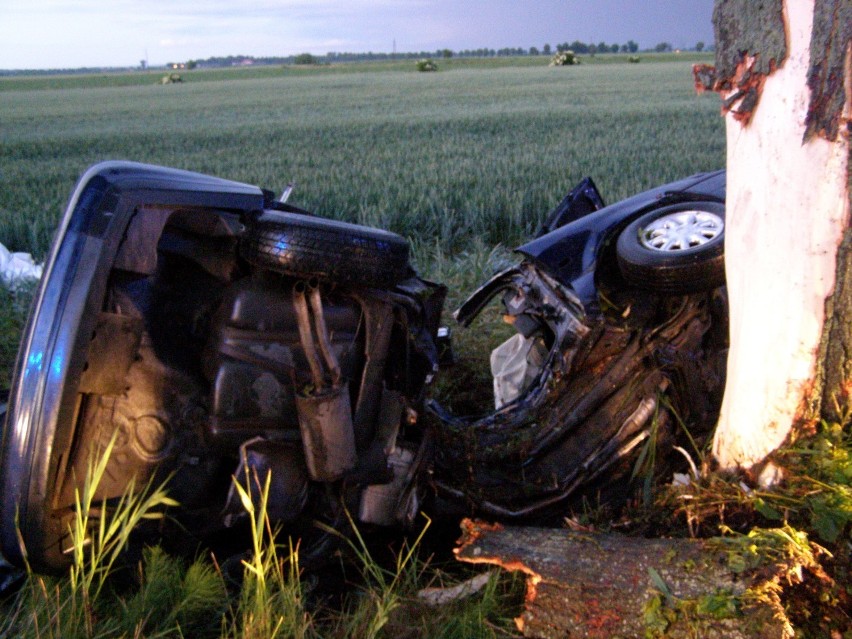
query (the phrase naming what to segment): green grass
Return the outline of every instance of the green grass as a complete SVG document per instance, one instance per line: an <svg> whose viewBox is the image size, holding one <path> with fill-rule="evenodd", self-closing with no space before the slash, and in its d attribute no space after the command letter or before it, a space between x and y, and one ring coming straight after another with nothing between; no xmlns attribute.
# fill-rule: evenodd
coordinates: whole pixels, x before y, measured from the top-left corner
<svg viewBox="0 0 852 639"><path fill-rule="evenodd" d="M28 283L13 289L0 285L0 337L0 389L6 389L10 388L12 369L17 352L19 339L25 324L30 303L35 287L35 283Z"/></svg>
<svg viewBox="0 0 852 639"><path fill-rule="evenodd" d="M112 451L114 440L102 451L93 451L82 490L76 495L76 524L71 527L72 564L67 576L49 577L28 573L18 594L0 602L0 636L27 639L91 639L99 637L262 639L378 639L386 637L419 636L483 639L513 636L510 614L516 608L521 592L518 579L492 574L479 594L429 609L416 596L423 583L433 584L443 576L420 558L420 544L431 522L427 520L418 537L400 548L390 563L374 559L368 543L352 523L354 535L343 540L350 547L349 560L362 577L349 582L349 593L337 607L320 600L309 601L298 563L298 546L283 541L271 524L266 509L271 478L247 477L249 489L234 481L251 524L251 548L242 561L242 581L227 580L214 559L200 557L188 564L156 547L145 548L135 567L121 554L129 547L130 535L140 518L161 518L163 507L174 505L162 487L149 487L136 495L131 485L113 508L93 500Z"/></svg>
<svg viewBox="0 0 852 639"><path fill-rule="evenodd" d="M276 189L293 180L298 186L292 201L322 214L385 227L421 241L435 242L452 255L478 236L486 245L518 243L579 178L591 173L609 202L665 181L724 165L724 138L717 97L694 95L689 63L671 59L654 64L588 64L570 68L538 66L476 66L451 59L453 67L440 73L392 72L370 64L346 66L347 73L321 69L296 73L261 70L263 77L243 76L232 70L198 72L218 79L179 85L97 86L97 76L85 87L25 89L14 79L15 89L0 92L0 243L44 257L54 227L77 178L93 162L108 159L129 159L205 172Z"/></svg>

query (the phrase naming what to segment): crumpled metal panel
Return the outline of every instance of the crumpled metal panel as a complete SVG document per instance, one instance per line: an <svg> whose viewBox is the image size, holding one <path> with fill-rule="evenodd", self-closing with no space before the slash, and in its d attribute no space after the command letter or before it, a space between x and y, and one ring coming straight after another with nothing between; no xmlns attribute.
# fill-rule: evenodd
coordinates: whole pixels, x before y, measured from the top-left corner
<svg viewBox="0 0 852 639"><path fill-rule="evenodd" d="M456 417L434 401L427 406L441 421L436 472L438 491L487 515L508 518L543 516L601 478L612 484L632 470L628 462L651 438L662 441L674 423L668 407L677 406L680 418L714 412L704 406L720 387L718 371L710 371L719 360L714 351L705 349L705 338L713 323L711 293L671 299L664 303L652 296L639 297L625 317L588 318L573 292L527 261L498 275L470 297L457 313L457 319L468 324L490 299L502 292L507 312L514 318L528 316L538 321L551 347L539 377L515 400L499 410L480 416Z"/></svg>

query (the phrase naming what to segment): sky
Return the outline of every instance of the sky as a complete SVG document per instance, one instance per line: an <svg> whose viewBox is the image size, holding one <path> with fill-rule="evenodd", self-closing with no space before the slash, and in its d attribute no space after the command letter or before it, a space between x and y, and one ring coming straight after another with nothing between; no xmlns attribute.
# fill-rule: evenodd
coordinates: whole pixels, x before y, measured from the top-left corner
<svg viewBox="0 0 852 639"><path fill-rule="evenodd" d="M47 69L93 67L134 67L144 58L151 66L226 55L285 56L306 52L321 56L329 52L393 52L424 51L537 46L573 41L619 43L635 40L643 50L668 41L675 48L693 48L697 42L713 43L712 14L713 0L0 0L0 69Z"/></svg>

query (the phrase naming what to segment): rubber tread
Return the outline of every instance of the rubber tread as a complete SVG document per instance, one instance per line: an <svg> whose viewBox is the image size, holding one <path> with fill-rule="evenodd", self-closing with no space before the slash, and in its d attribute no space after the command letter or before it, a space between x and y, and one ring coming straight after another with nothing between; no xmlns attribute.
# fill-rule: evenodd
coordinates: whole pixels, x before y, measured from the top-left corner
<svg viewBox="0 0 852 639"><path fill-rule="evenodd" d="M297 277L310 277L347 284L380 287L391 286L408 277L410 272L408 242L399 235L379 229L289 212L267 211L248 229L241 242L240 250L242 257L255 266Z"/></svg>
<svg viewBox="0 0 852 639"><path fill-rule="evenodd" d="M648 213L631 222L618 237L616 248L619 268L624 279L630 284L643 289L665 294L687 294L716 288L725 284L724 247L724 231L712 241L702 246L679 251L667 252L654 251L641 245L638 238L640 230L659 217L680 210L696 209L708 211L724 217L724 205L717 202L689 202L665 207Z"/></svg>

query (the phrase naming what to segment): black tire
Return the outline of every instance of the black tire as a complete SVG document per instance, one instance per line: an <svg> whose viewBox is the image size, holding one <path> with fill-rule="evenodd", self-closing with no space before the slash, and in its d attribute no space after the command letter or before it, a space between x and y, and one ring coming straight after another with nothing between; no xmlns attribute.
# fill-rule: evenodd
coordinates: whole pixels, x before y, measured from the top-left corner
<svg viewBox="0 0 852 639"><path fill-rule="evenodd" d="M292 276L311 277L348 284L377 287L392 286L410 275L408 242L399 235L383 230L295 213L267 211L250 226L242 240L240 250L242 256L253 265Z"/></svg>
<svg viewBox="0 0 852 639"><path fill-rule="evenodd" d="M630 285L664 294L685 294L717 288L725 283L724 260L724 204L716 202L686 202L663 207L641 216L628 225L618 237L616 249L618 262L622 276Z"/></svg>

